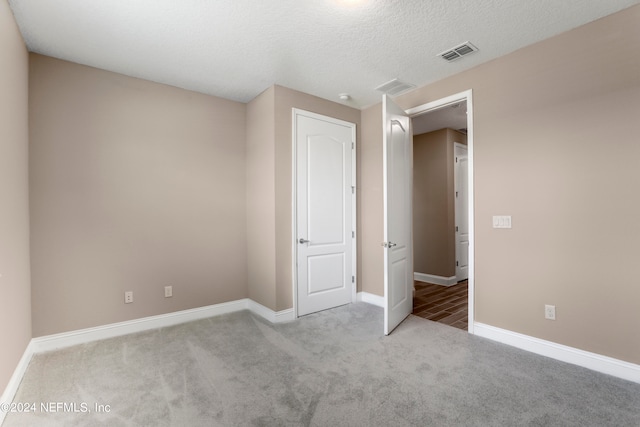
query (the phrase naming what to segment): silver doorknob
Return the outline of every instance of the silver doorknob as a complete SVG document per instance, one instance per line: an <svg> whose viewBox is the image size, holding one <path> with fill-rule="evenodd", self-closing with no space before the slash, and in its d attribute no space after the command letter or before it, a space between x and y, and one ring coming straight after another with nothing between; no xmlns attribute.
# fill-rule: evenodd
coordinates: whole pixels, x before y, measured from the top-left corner
<svg viewBox="0 0 640 427"><path fill-rule="evenodd" d="M391 248L397 246L397 244L396 243L388 242L384 242L383 241L382 246L386 248Z"/></svg>
<svg viewBox="0 0 640 427"><path fill-rule="evenodd" d="M299 241L300 244L309 243L310 241L311 240L307 240L303 238L300 238Z"/></svg>

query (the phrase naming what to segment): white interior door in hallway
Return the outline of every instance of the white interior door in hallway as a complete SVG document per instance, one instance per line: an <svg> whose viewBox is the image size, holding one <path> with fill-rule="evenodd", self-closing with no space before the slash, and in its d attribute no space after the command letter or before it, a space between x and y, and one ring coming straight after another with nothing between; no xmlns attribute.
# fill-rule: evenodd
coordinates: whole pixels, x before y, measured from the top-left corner
<svg viewBox="0 0 640 427"><path fill-rule="evenodd" d="M295 290L297 302L297 316L304 315L346 304L355 301L355 248L355 151L356 131L355 124L297 109L293 109L293 125L295 176L294 231L295 242L296 278Z"/></svg>
<svg viewBox="0 0 640 427"><path fill-rule="evenodd" d="M455 194L455 226L456 280L459 282L468 279L469 273L469 225L468 182L468 153L467 146L459 143L455 143L454 150L454 171Z"/></svg>
<svg viewBox="0 0 640 427"><path fill-rule="evenodd" d="M413 141L411 123L408 114L389 99L386 93L383 97L383 119L384 131L383 135L384 213L384 288L385 292L384 333L388 335L396 327L411 313L413 306L413 254L412 231Z"/></svg>

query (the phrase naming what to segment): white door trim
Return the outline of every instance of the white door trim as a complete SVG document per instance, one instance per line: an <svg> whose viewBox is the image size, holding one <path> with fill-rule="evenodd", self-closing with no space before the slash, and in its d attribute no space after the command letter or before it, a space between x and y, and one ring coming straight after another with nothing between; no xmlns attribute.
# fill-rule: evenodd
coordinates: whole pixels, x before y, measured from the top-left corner
<svg viewBox="0 0 640 427"><path fill-rule="evenodd" d="M473 140L474 136L473 125L473 102L472 89L448 96L444 98L421 105L405 110L410 117L414 117L445 106L466 100L467 106L467 136L468 158L468 198L469 240L469 268L468 291L468 332L474 335L474 321L475 315L474 311L475 291L475 229L474 224L475 220L474 215L474 147Z"/></svg>
<svg viewBox="0 0 640 427"><path fill-rule="evenodd" d="M292 203L291 207L292 217L292 265L293 309L294 317L298 319L298 290L297 269L298 243L296 239L298 234L297 229L297 170L296 115L301 114L310 117L331 122L340 125L352 127L352 173L351 180L353 188L352 207L352 217L351 221L354 234L357 230L357 183L356 179L357 175L356 168L357 163L356 158L357 153L356 136L356 124L331 117L296 108L292 108L292 156L291 160L292 164ZM357 270L357 233L353 236L352 249L352 264L351 269L354 279L351 285L351 302L357 302L357 285L358 281Z"/></svg>

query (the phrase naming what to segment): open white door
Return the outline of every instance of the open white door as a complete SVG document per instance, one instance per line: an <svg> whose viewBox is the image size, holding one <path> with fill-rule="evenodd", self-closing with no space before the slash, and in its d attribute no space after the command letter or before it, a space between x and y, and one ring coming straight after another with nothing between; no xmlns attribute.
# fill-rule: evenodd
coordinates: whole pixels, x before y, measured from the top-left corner
<svg viewBox="0 0 640 427"><path fill-rule="evenodd" d="M411 121L408 115L383 94L383 127L384 213L384 283L385 295L384 332L387 336L412 312L413 302L412 211L412 138Z"/></svg>
<svg viewBox="0 0 640 427"><path fill-rule="evenodd" d="M295 140L296 170L296 223L297 305L297 314L300 316L350 303L355 292L355 124L301 110L293 109L293 133Z"/></svg>

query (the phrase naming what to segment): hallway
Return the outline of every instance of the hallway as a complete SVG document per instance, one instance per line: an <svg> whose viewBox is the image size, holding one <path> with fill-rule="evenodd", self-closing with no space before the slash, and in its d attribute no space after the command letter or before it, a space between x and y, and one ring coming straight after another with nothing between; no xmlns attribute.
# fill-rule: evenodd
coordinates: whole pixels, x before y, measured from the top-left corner
<svg viewBox="0 0 640 427"><path fill-rule="evenodd" d="M413 310L412 314L426 319L458 328L466 331L468 327L468 281L465 280L457 284L450 286L445 286L415 281L415 293L413 303Z"/></svg>

